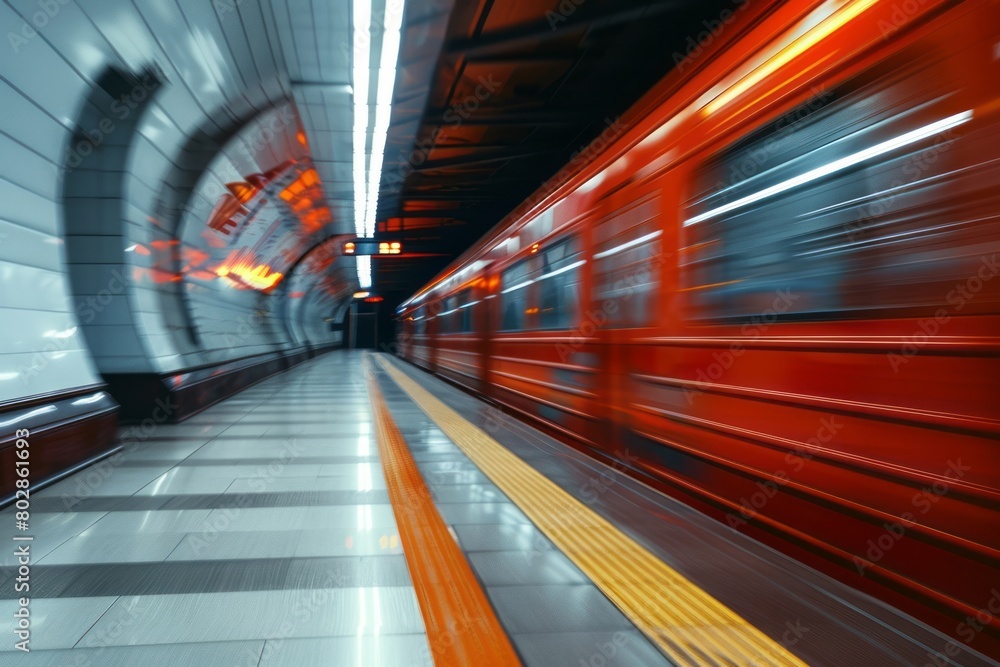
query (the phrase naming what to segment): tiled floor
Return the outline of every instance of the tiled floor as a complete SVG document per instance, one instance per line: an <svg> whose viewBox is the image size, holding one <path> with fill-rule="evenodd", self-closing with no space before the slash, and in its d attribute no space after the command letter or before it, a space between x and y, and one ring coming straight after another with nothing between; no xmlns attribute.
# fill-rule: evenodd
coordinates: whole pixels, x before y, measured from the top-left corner
<svg viewBox="0 0 1000 667"><path fill-rule="evenodd" d="M0 643L0 665L261 665L431 665L422 619L402 553L372 433L371 413L359 356L333 353L257 385L179 425L162 425L114 464L94 466L32 497L31 654L13 650L13 640ZM12 637L12 612L16 608L12 549L4 549L0 574L0 635ZM10 509L0 514L0 525L14 525Z"/></svg>

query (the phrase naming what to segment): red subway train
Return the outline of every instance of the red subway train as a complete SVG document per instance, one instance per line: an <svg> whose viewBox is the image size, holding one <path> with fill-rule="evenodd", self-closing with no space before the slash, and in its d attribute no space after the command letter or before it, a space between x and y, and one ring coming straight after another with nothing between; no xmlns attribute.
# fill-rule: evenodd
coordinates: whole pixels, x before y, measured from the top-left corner
<svg viewBox="0 0 1000 667"><path fill-rule="evenodd" d="M504 406L598 458L620 461L642 477L686 503L925 620L983 653L1000 655L1000 145L1000 1L839 0L788 3L744 21L737 2L714 43L684 60L605 134L400 309L399 355Z"/></svg>

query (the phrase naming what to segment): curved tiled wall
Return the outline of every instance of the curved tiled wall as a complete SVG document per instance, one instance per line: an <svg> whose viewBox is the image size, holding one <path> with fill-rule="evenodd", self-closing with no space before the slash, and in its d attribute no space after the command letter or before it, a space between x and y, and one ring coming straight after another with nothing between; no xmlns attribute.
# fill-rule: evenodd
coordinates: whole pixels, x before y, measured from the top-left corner
<svg viewBox="0 0 1000 667"><path fill-rule="evenodd" d="M43 27L34 19L39 3L15 0L0 6L0 25L11 27L0 66L0 268L0 458L7 460L16 430L27 426L39 435L35 482L114 447L115 396L134 419L152 411L158 399L175 406L172 417L179 419L218 397L340 342L339 321L354 288L352 260L335 256L336 243L321 242L353 228L326 201L324 186L312 164L308 137L298 110L276 21L268 3L52 1Z"/></svg>

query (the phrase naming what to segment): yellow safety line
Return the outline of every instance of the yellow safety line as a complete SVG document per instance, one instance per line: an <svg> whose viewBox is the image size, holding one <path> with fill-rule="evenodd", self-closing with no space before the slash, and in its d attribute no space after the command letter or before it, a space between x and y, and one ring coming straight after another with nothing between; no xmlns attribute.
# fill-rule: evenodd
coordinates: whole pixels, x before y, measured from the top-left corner
<svg viewBox="0 0 1000 667"><path fill-rule="evenodd" d="M501 489L568 558L575 563L618 608L673 661L681 666L726 665L777 665L803 667L806 663L677 572L601 516L580 502L467 420L379 355L377 359L388 374L461 450Z"/></svg>

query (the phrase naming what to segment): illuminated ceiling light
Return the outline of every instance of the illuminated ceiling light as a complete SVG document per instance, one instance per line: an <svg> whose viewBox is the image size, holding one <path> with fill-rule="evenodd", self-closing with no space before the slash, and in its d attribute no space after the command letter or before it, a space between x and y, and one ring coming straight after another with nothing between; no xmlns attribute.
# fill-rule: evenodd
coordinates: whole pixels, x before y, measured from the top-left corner
<svg viewBox="0 0 1000 667"><path fill-rule="evenodd" d="M386 141L391 113L391 105L399 50L404 0L386 0L383 25L384 31L377 73L371 69L371 38L372 13L371 0L355 0L353 18L354 65L353 69L354 93L353 163L355 229L358 236L370 238L375 234L377 206ZM371 284L371 259L359 257L357 267L359 281L364 288ZM374 127L368 128L370 89L376 85L376 101ZM371 150L367 151L369 136L371 140Z"/></svg>
<svg viewBox="0 0 1000 667"><path fill-rule="evenodd" d="M843 170L897 149L946 131L972 119L973 115L971 109L940 120L816 168L691 218L684 222L683 226L689 226L729 212Z"/></svg>
<svg viewBox="0 0 1000 667"><path fill-rule="evenodd" d="M371 256L357 256L357 270L360 287L364 288L368 288L372 286L371 269Z"/></svg>
<svg viewBox="0 0 1000 667"><path fill-rule="evenodd" d="M371 293L368 291L357 291L353 293L353 298L359 299L368 297Z"/></svg>
<svg viewBox="0 0 1000 667"><path fill-rule="evenodd" d="M355 227L358 236L364 236L364 217L367 195L365 178L366 174L366 161L370 67L370 48L371 0L355 0L353 8L353 96L354 108L353 137L353 168ZM361 275L360 263L358 269L359 279Z"/></svg>
<svg viewBox="0 0 1000 667"><path fill-rule="evenodd" d="M874 5L878 0L852 0L846 4L842 2L832 8L836 3L825 3L799 25L798 32L786 36L785 42L777 47L778 50L706 105L703 109L704 115L710 115L818 43Z"/></svg>
<svg viewBox="0 0 1000 667"><path fill-rule="evenodd" d="M386 0L383 25L385 30L382 39L378 75L375 120L372 136L372 150L369 168L367 212L365 222L366 236L374 236L378 201L385 147L391 114L391 107L401 35L401 29L404 0Z"/></svg>

